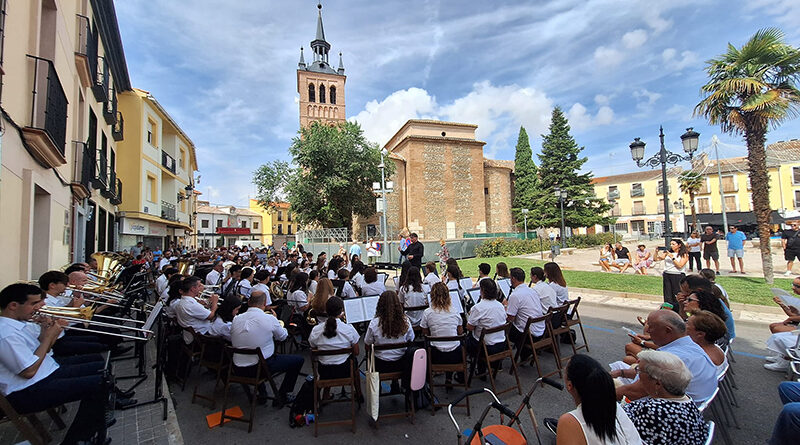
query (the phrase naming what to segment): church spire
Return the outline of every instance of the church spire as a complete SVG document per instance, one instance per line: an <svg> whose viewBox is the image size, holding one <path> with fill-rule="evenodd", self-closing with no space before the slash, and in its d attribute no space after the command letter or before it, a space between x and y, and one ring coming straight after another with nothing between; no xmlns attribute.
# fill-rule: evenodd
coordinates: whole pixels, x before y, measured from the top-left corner
<svg viewBox="0 0 800 445"><path fill-rule="evenodd" d="M339 52L339 65L337 71L338 74L343 75L345 70L344 70L342 58L342 54L343 53Z"/></svg>
<svg viewBox="0 0 800 445"><path fill-rule="evenodd" d="M305 68L306 66L304 59L303 51L303 47L301 47L301 51L300 58L298 65L299 68Z"/></svg>
<svg viewBox="0 0 800 445"><path fill-rule="evenodd" d="M315 40L311 42L311 47L314 54L314 61L323 63L324 64L328 64L328 53L331 46L325 39L321 13L322 6L320 2L318 5L318 15L317 28Z"/></svg>
<svg viewBox="0 0 800 445"><path fill-rule="evenodd" d="M322 6L321 3L318 3L318 18L317 25L316 36L315 40L318 40L325 41L324 31L321 13Z"/></svg>

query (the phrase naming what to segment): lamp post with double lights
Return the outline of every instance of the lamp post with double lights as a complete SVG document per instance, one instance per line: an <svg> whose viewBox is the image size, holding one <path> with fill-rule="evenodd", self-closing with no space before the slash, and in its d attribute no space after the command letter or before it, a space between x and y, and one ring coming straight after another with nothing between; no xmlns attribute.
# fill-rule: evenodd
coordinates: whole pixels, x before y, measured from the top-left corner
<svg viewBox="0 0 800 445"><path fill-rule="evenodd" d="M381 157L381 161L378 167L381 171L381 183L373 182L373 192L381 194L381 198L377 201L380 203L376 207L381 211L381 231L383 235L383 246L381 252L383 257L383 252L390 252L388 248L387 221L386 215L387 211L386 193L393 191L393 181L385 181L385 165L384 158L388 153L388 149L384 148L380 151ZM387 256L384 261L390 262L392 260Z"/></svg>
<svg viewBox="0 0 800 445"><path fill-rule="evenodd" d="M687 155L685 156L667 151L664 142L664 138L663 127L660 127L660 151L650 158L644 161L645 142L642 141L637 137L629 146L632 158L640 168L645 166L653 168L661 166L662 180L662 191L664 198L664 210L665 224L664 228L665 246L669 248L672 235L671 225L669 211L669 189L667 179L667 164L675 164L685 161L692 161L693 153L697 150L699 139L699 134L690 128L680 137L682 142L683 148Z"/></svg>
<svg viewBox="0 0 800 445"><path fill-rule="evenodd" d="M554 190L554 193L559 202L560 206L561 214L561 231L560 235L561 239L561 247L566 249L565 230L564 202L567 199L568 195L566 191L561 189L560 187L556 186Z"/></svg>
<svg viewBox="0 0 800 445"><path fill-rule="evenodd" d="M525 208L521 210L524 216L524 228L525 240L529 239L528 238L527 233L527 218L529 211L529 209Z"/></svg>

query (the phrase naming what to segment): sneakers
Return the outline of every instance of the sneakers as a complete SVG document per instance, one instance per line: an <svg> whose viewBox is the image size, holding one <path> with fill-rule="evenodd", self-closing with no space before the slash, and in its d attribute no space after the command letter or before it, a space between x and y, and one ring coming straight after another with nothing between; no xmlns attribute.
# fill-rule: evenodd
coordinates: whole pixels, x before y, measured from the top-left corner
<svg viewBox="0 0 800 445"><path fill-rule="evenodd" d="M773 363L778 361L779 360L783 359L784 358L778 355L774 355L776 356L769 356L765 357L765 360L770 363Z"/></svg>
<svg viewBox="0 0 800 445"><path fill-rule="evenodd" d="M765 369L778 372L786 372L789 368L789 361L782 358L778 358L774 363L767 363L763 365Z"/></svg>
<svg viewBox="0 0 800 445"><path fill-rule="evenodd" d="M789 270L788 270L783 274L785 277L789 277L792 276L792 272Z"/></svg>

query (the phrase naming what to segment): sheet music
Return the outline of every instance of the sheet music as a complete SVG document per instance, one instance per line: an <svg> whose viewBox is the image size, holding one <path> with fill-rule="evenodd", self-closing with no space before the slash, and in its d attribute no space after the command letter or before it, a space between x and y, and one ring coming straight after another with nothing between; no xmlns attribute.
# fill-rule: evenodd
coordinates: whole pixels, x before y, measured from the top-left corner
<svg viewBox="0 0 800 445"><path fill-rule="evenodd" d="M509 279L501 279L503 280L498 280L497 283L501 291L506 298L508 298L511 292L511 288L510 281Z"/></svg>
<svg viewBox="0 0 800 445"><path fill-rule="evenodd" d="M370 320L375 317L376 307L380 296L366 296L361 298L363 305L364 313L367 318L366 320Z"/></svg>
<svg viewBox="0 0 800 445"><path fill-rule="evenodd" d="M161 311L163 306L163 303L159 298L147 318L145 323L141 328L147 330L151 330L158 316ZM147 339L153 334L143 333Z"/></svg>
<svg viewBox="0 0 800 445"><path fill-rule="evenodd" d="M388 274L384 273L378 273L377 276L377 281L383 283L385 283L388 278Z"/></svg>
<svg viewBox="0 0 800 445"><path fill-rule="evenodd" d="M464 312L463 305L462 307L461 301L458 290L450 290L449 293L451 300L451 306L450 310L451 312L460 314Z"/></svg>
<svg viewBox="0 0 800 445"><path fill-rule="evenodd" d="M787 306L791 306L796 308L800 311L800 298L795 297L790 294L786 291L782 289L776 288L772 288L771 290L774 296L776 296Z"/></svg>
<svg viewBox="0 0 800 445"><path fill-rule="evenodd" d="M473 287L472 279L469 277L465 277L461 279L460 278L459 283L461 288L465 290L470 289Z"/></svg>
<svg viewBox="0 0 800 445"><path fill-rule="evenodd" d="M395 286L395 289L398 289L399 287L399 277L393 277L393 281Z"/></svg>
<svg viewBox="0 0 800 445"><path fill-rule="evenodd" d="M349 324L361 322L371 319L372 318L367 318L364 309L364 305L361 298L355 299L347 299L343 300L344 305L344 309L347 321Z"/></svg>
<svg viewBox="0 0 800 445"><path fill-rule="evenodd" d="M467 290L467 295L473 305L477 303L480 299L480 288L473 288Z"/></svg>

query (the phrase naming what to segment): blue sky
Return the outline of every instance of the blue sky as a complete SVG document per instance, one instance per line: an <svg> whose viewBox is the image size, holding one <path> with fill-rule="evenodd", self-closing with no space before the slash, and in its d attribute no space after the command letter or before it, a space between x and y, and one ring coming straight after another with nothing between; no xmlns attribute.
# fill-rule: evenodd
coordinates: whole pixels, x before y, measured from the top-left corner
<svg viewBox="0 0 800 445"><path fill-rule="evenodd" d="M597 176L635 171L627 145L637 136L648 142L647 156L657 149L659 124L664 126L668 150L681 151L679 136L690 126L701 133L700 148L707 150L712 134L721 136L720 156L745 156L742 138L726 135L691 114L705 80L704 61L724 52L728 42L740 47L757 29L774 25L783 29L788 43L800 47L800 2L789 0L691 0L650 1L598 0L509 1L406 1L334 0L323 3L323 21L332 56L342 51L347 78L346 101L348 119L359 121L369 139L383 145L408 118L432 118L478 124L477 137L486 142L485 156L493 159L513 159L519 125L526 126L534 153L541 149L541 134L547 131L552 107L561 106L569 117L573 134L589 159L585 167ZM299 127L296 85L296 69L301 45L307 50L316 30L317 1L171 1L124 0L115 2L132 85L153 93L196 144L202 197L218 204L244 205L255 192L250 176L258 165L274 159L289 160L288 148ZM767 135L770 142L800 137L800 120L791 120Z"/></svg>

